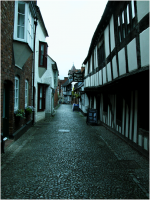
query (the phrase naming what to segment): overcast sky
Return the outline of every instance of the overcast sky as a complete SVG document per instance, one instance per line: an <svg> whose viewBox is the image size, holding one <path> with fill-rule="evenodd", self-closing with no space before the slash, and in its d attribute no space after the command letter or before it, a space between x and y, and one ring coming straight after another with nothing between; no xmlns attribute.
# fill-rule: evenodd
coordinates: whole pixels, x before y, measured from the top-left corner
<svg viewBox="0 0 150 200"><path fill-rule="evenodd" d="M41 0L37 0L37 5L39 6L49 37L46 38L46 42L48 43L48 54L57 64L59 72L59 78L64 80L64 77L68 77L68 72L74 64L76 69L80 69L85 58L86 58L93 35L99 22L104 11L105 7L107 3L107 0L47 0L45 1Z"/></svg>

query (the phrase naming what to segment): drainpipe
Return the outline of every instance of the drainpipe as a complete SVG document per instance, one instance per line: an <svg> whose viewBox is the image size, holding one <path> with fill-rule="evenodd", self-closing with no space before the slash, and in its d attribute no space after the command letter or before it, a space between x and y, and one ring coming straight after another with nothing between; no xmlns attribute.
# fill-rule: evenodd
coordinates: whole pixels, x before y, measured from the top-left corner
<svg viewBox="0 0 150 200"><path fill-rule="evenodd" d="M32 104L34 108L35 106L35 94L34 83L35 69L35 43L36 39L35 41L36 37L36 33L37 21L37 16L34 21L35 28L34 39L34 45L33 56L33 60L32 64L33 62L32 75L32 82L33 80L32 85L32 94L33 92L32 97ZM34 125L35 121L35 111L33 108L32 117L32 125Z"/></svg>

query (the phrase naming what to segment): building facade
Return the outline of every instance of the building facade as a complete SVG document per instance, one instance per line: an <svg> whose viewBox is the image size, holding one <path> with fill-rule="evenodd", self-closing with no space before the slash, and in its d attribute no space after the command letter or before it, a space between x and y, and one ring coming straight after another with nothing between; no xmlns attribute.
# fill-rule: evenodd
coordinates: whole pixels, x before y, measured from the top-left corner
<svg viewBox="0 0 150 200"><path fill-rule="evenodd" d="M88 102L86 101L87 106L98 110L98 120L105 125L125 138L134 146L145 152L149 152L149 1L108 1L102 17L94 33L90 46L88 54L83 63L85 66L84 90L88 98Z"/></svg>
<svg viewBox="0 0 150 200"><path fill-rule="evenodd" d="M1 4L1 134L8 139L11 138L17 139L25 131L32 125L32 119L30 115L25 118L16 116L16 113L20 110L25 113L25 108L28 106L32 106L32 70L33 62L34 40L34 35L35 25L34 21L36 18L36 1L25 2L23 1L2 1Z"/></svg>
<svg viewBox="0 0 150 200"><path fill-rule="evenodd" d="M49 56L48 55L48 45L46 41L46 37L48 37L48 33L45 26L40 10L38 6L36 6L37 12L38 21L36 37L35 50L35 56L34 77L34 105L35 109L34 114L34 121L35 123L39 121L40 120L45 119L45 117L50 117L53 112L54 108L54 102L55 90L58 83L58 72L57 63Z"/></svg>

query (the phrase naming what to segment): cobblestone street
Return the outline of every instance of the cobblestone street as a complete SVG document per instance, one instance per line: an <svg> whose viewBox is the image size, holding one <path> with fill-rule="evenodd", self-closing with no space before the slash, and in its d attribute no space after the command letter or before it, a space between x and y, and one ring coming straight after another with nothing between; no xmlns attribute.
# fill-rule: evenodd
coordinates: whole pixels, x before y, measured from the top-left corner
<svg viewBox="0 0 150 200"><path fill-rule="evenodd" d="M92 126L86 124L86 118L79 112L72 112L72 105L66 105L62 104L56 111L55 116L49 119L38 122L35 126L30 128L27 132L16 141L11 144L5 149L5 153L1 157L1 199L148 199L149 187L149 161L126 143L125 142L102 126Z"/></svg>

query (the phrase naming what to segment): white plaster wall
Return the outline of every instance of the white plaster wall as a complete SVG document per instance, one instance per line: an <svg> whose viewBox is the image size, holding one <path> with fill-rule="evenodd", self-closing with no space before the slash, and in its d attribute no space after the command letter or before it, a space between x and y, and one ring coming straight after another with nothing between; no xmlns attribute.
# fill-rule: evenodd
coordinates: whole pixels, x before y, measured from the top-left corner
<svg viewBox="0 0 150 200"><path fill-rule="evenodd" d="M91 54L90 61L90 72L92 72L92 56Z"/></svg>
<svg viewBox="0 0 150 200"><path fill-rule="evenodd" d="M97 84L102 85L102 70L101 70L97 73L99 73L99 83Z"/></svg>
<svg viewBox="0 0 150 200"><path fill-rule="evenodd" d="M35 49L35 74L34 85L36 89L35 90L35 122L36 122L44 118L45 118L45 111L43 112L37 112L37 107L38 91L38 82L42 83L42 81L39 76L38 68L39 56L39 41L41 41L45 42L46 37L43 30L40 21L37 26L36 36Z"/></svg>
<svg viewBox="0 0 150 200"><path fill-rule="evenodd" d="M141 33L140 34L140 44L141 60L141 67L145 67L145 66L149 65L149 47L150 49L149 44L149 32L150 28L148 28Z"/></svg>
<svg viewBox="0 0 150 200"><path fill-rule="evenodd" d="M51 89L49 85L46 89L46 104L45 113L47 113L51 114Z"/></svg>
<svg viewBox="0 0 150 200"><path fill-rule="evenodd" d="M98 60L97 49L97 45L95 48L95 63L96 69L98 66Z"/></svg>
<svg viewBox="0 0 150 200"><path fill-rule="evenodd" d="M109 48L109 25L108 25L105 30L104 33L104 39L105 51L106 59L110 53Z"/></svg>
<svg viewBox="0 0 150 200"><path fill-rule="evenodd" d="M148 150L148 138L144 137L144 149L147 150Z"/></svg>
<svg viewBox="0 0 150 200"><path fill-rule="evenodd" d="M85 92L85 107L89 107L89 100L87 94Z"/></svg>
<svg viewBox="0 0 150 200"><path fill-rule="evenodd" d="M111 72L111 70L110 61L107 65L107 72L108 82L112 81Z"/></svg>
<svg viewBox="0 0 150 200"><path fill-rule="evenodd" d="M85 76L89 75L88 74L88 63L86 63L85 68Z"/></svg>
<svg viewBox="0 0 150 200"><path fill-rule="evenodd" d="M37 122L45 118L45 111L41 112L38 112L37 115L37 121L35 122Z"/></svg>
<svg viewBox="0 0 150 200"><path fill-rule="evenodd" d="M127 49L128 61L128 66L129 72L133 70L137 69L137 60L136 45L136 39L135 38L127 45Z"/></svg>
<svg viewBox="0 0 150 200"><path fill-rule="evenodd" d="M122 49L118 52L119 68L119 75L122 75L126 73L126 67L125 54L125 49L124 48Z"/></svg>
<svg viewBox="0 0 150 200"><path fill-rule="evenodd" d="M102 69L103 71L103 83L104 85L107 81L106 80L106 66Z"/></svg>
<svg viewBox="0 0 150 200"><path fill-rule="evenodd" d="M97 79L95 80L97 80L97 84L96 84L98 87L99 83L99 73L97 71L96 75Z"/></svg>
<svg viewBox="0 0 150 200"><path fill-rule="evenodd" d="M114 19L113 14L110 20L110 38L111 48L111 52L115 47L115 43L114 30Z"/></svg>
<svg viewBox="0 0 150 200"><path fill-rule="evenodd" d="M114 56L112 60L112 65L113 73L113 77L114 79L118 77L117 67L116 56Z"/></svg>
<svg viewBox="0 0 150 200"><path fill-rule="evenodd" d="M137 13L138 23L148 12L149 14L149 1L136 1L137 5Z"/></svg>

